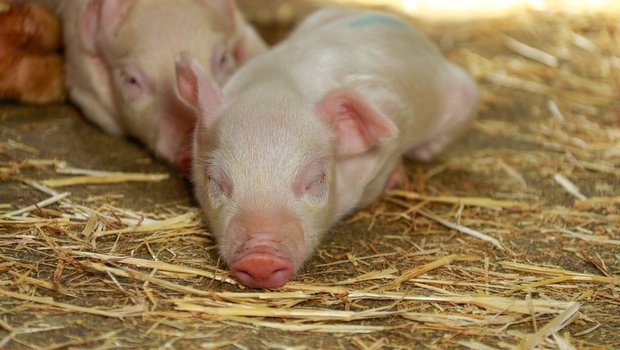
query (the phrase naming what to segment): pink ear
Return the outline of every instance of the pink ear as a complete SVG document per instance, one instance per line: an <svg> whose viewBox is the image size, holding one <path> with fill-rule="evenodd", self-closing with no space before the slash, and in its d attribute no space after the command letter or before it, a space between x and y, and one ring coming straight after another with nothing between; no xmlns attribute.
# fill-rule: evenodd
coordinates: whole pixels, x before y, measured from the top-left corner
<svg viewBox="0 0 620 350"><path fill-rule="evenodd" d="M88 53L92 54L96 54L96 41L97 35L100 29L104 29L108 32L112 32L123 19L130 6L133 4L133 1L125 0L90 0L85 6L79 20L79 38L82 49Z"/></svg>
<svg viewBox="0 0 620 350"><path fill-rule="evenodd" d="M222 21L225 30L230 31L234 30L234 24L235 22L234 15L236 11L235 4L233 0L203 0L206 6L212 8Z"/></svg>
<svg viewBox="0 0 620 350"><path fill-rule="evenodd" d="M200 119L204 126L209 127L215 122L217 111L221 108L223 101L221 91L207 75L200 64L187 53L183 52L177 55L175 64L176 78L176 89L178 98L201 115Z"/></svg>
<svg viewBox="0 0 620 350"><path fill-rule="evenodd" d="M103 0L90 0L85 7L80 17L79 24L79 37L81 46L83 50L93 55L96 51L95 38L98 30L101 7Z"/></svg>
<svg viewBox="0 0 620 350"><path fill-rule="evenodd" d="M381 138L389 138L398 135L398 130L394 123L383 114L372 106L365 102L363 98L355 92L347 89L339 89L331 92L318 104L318 112L323 121L334 131L337 137L336 144L336 153L340 156L350 156L362 153L366 151L377 144Z"/></svg>

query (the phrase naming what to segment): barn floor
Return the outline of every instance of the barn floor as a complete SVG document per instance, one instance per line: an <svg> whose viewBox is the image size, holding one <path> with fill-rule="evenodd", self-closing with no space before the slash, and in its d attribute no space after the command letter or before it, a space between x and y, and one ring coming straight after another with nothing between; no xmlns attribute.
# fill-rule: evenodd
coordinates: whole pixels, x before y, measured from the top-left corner
<svg viewBox="0 0 620 350"><path fill-rule="evenodd" d="M138 143L102 134L69 105L37 107L0 104L0 294L0 349L188 349L192 348L269 349L435 349L458 348L487 349L579 349L620 348L620 26L620 16L604 15L572 17L556 14L525 12L507 18L447 23L414 21L452 60L467 68L480 84L481 100L477 124L453 147L432 163L407 163L408 183L371 206L355 213L333 229L299 275L279 291L246 290L231 280L218 260L214 242L201 221L189 186L177 172L151 157ZM275 40L288 30L284 27L262 27Z"/></svg>

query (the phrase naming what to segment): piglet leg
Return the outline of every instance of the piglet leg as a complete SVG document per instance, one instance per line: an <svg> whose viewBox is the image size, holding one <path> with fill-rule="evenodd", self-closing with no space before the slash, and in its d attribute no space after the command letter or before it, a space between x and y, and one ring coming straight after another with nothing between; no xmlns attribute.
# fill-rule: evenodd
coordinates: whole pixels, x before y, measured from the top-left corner
<svg viewBox="0 0 620 350"><path fill-rule="evenodd" d="M445 93L445 99L443 102L443 110L441 114L437 116L437 125L430 133L428 138L408 151L406 155L413 159L427 161L440 152L452 142L458 136L465 131L473 119L473 107L477 103L478 91L474 81L461 68L451 65L445 74L443 81Z"/></svg>
<svg viewBox="0 0 620 350"><path fill-rule="evenodd" d="M401 159L392 172L385 184L384 187L385 190L391 190L396 188L401 185L406 177L406 172L402 161Z"/></svg>

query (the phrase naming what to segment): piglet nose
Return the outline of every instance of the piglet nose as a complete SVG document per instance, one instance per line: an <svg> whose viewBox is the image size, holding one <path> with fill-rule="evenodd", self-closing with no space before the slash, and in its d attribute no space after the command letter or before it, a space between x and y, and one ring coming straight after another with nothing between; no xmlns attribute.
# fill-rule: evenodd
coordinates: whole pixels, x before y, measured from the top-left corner
<svg viewBox="0 0 620 350"><path fill-rule="evenodd" d="M261 252L253 252L245 255L236 261L231 266L231 271L235 278L244 285L251 288L277 288L282 286L288 282L292 275L293 269L290 260L272 254Z"/></svg>

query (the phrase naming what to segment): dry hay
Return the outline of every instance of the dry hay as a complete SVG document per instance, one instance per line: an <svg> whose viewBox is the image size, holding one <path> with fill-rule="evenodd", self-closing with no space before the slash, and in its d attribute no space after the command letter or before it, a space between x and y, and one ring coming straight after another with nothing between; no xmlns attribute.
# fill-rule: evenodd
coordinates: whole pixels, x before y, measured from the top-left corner
<svg viewBox="0 0 620 350"><path fill-rule="evenodd" d="M111 173L72 168L62 161L36 158L40 150L12 139L0 143L3 156L0 178L6 183L19 182L39 192L30 206L15 207L10 203L0 203L0 268L3 274L0 283L0 347L29 349L130 348L274 348L392 348L551 349L612 348L620 346L620 238L619 191L620 134L617 96L620 67L620 19L602 16L577 18L526 12L509 20L454 24L427 23L422 26L454 60L467 68L482 86L480 118L458 148L440 161L429 164L408 164L410 182L366 210L356 213L339 225L296 279L278 291L248 290L235 283L217 260L214 242L201 222L198 209L176 205L146 212L115 207L109 196L76 199L72 192L88 191L89 186L107 186L112 194L118 181L154 181L166 192L166 174Z"/></svg>

